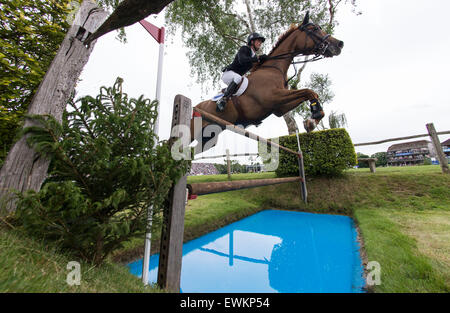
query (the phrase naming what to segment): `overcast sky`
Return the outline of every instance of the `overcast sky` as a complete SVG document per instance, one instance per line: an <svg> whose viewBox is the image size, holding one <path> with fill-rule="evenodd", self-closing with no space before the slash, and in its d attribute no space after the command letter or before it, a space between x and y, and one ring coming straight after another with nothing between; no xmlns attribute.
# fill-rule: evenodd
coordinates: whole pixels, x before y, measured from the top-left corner
<svg viewBox="0 0 450 313"><path fill-rule="evenodd" d="M374 1L358 1L358 9L364 14L357 16L343 6L337 17L340 24L333 35L346 43L340 56L309 64L303 77L308 77L313 72L328 73L333 83L334 100L324 108L327 115L331 110L345 113L348 121L347 129L354 144L427 133L425 124L433 122L437 131L450 131L450 63L448 59L450 48L449 22L450 0L378 0ZM124 45L115 39L116 33L109 34L99 39L90 59L81 76L82 81L77 86L78 95L96 95L101 85L111 86L118 76L124 78L124 91L134 98L143 95L154 100L156 89L156 78L159 48L157 42L138 24L126 28L128 43ZM190 98L194 106L203 100L213 97L216 93L213 89L202 93L202 89L190 75L189 63L179 35L168 40L165 49L160 122L160 138L165 139L169 138L174 95L181 94ZM227 131L220 136L218 147L208 151L204 155L224 154L227 147L231 153L257 152L257 143ZM264 137L271 138L288 134L284 119L271 115L257 128L253 126L247 129ZM380 145L356 147L356 151L368 154L387 150L388 146L401 142L392 142ZM162 12L159 16L146 18L156 26L165 26ZM267 54L272 48L267 45L262 48ZM450 136L440 136L441 143ZM223 56L231 61L234 56ZM300 128L303 123L297 119Z"/></svg>

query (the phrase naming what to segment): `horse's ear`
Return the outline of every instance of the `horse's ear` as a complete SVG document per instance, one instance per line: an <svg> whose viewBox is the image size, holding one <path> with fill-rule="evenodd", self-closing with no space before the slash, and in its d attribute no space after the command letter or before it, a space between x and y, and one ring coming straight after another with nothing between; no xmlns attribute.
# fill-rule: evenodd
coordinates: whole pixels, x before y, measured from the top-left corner
<svg viewBox="0 0 450 313"><path fill-rule="evenodd" d="M302 25L305 25L309 23L309 19L310 15L309 10L308 10L304 18Z"/></svg>

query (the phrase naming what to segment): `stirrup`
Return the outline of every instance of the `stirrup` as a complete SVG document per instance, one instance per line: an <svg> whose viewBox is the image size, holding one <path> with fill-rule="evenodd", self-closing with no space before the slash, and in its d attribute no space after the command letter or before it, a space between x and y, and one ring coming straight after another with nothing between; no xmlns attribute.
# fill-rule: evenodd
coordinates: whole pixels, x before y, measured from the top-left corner
<svg viewBox="0 0 450 313"><path fill-rule="evenodd" d="M222 112L224 111L227 100L227 99L224 98L226 97L223 97L217 101L216 104L216 112Z"/></svg>

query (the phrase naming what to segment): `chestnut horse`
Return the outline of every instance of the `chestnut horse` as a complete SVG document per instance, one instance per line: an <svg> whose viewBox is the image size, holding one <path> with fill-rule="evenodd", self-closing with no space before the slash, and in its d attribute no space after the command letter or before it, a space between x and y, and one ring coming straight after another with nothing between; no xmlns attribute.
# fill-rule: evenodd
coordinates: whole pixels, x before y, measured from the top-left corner
<svg viewBox="0 0 450 313"><path fill-rule="evenodd" d="M287 71L296 55L313 55L317 57L331 57L339 55L344 44L340 41L327 34L319 27L309 21L309 11L300 26L292 26L285 34L281 36L269 55L269 59L261 65L255 65L248 77L249 82L247 90L238 98L238 102L234 103L230 98L223 112L216 112L216 102L211 100L199 103L196 107L216 116L233 124L246 126L258 124L272 113L280 117L295 108L306 100L313 100L318 101L318 95L311 89L287 90ZM203 152L217 144L218 133L207 134L204 130L207 125L214 124L203 119L201 127L194 127L194 120L191 121L191 141L202 139L201 144L202 150L208 141L206 150L198 151L198 146L195 154ZM323 116L308 126L311 131Z"/></svg>

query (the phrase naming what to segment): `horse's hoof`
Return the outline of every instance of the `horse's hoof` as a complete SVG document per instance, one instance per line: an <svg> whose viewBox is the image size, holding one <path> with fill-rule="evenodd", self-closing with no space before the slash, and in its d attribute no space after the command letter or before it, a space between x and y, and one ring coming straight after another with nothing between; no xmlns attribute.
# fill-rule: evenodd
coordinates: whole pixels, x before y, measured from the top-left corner
<svg viewBox="0 0 450 313"><path fill-rule="evenodd" d="M324 111L317 111L319 112L315 112L312 116L312 119L317 120L321 120L325 115Z"/></svg>
<svg viewBox="0 0 450 313"><path fill-rule="evenodd" d="M309 118L307 119L303 122L305 130L309 133L310 132L314 130L316 126L316 121L312 119Z"/></svg>

